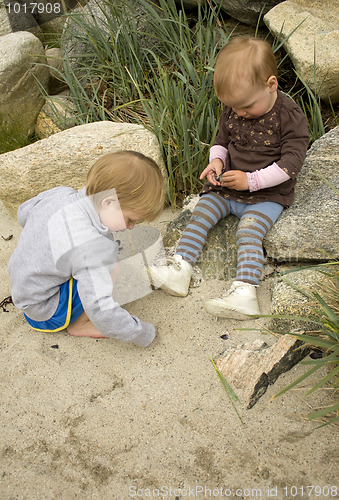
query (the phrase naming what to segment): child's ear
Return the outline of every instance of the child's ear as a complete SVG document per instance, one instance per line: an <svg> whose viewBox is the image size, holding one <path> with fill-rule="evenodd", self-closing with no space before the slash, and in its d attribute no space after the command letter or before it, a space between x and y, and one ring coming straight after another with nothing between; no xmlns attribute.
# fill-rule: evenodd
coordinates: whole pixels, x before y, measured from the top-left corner
<svg viewBox="0 0 339 500"><path fill-rule="evenodd" d="M107 208L111 206L111 205L116 203L117 199L111 196L103 199L101 205L102 203L102 208Z"/></svg>
<svg viewBox="0 0 339 500"><path fill-rule="evenodd" d="M278 81L276 76L274 75L273 75L269 77L267 81L267 85L269 89L270 92L274 92L277 91L278 87Z"/></svg>

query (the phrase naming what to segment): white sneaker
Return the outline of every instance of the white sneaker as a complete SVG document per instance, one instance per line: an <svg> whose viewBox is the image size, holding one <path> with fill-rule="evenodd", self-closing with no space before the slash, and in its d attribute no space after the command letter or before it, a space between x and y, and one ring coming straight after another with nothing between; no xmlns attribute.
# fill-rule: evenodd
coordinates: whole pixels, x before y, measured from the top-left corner
<svg viewBox="0 0 339 500"><path fill-rule="evenodd" d="M256 316L260 315L260 312L256 294L256 286L242 281L234 281L230 289L224 294L222 298L211 299L204 301L204 307L207 312L218 317L242 320L249 319L250 316Z"/></svg>
<svg viewBox="0 0 339 500"><path fill-rule="evenodd" d="M161 288L169 294L171 295L184 297L187 296L193 269L191 265L183 259L181 255L176 254L174 257L167 257L167 263L170 265L158 266L149 266L148 270L152 283L155 288Z"/></svg>

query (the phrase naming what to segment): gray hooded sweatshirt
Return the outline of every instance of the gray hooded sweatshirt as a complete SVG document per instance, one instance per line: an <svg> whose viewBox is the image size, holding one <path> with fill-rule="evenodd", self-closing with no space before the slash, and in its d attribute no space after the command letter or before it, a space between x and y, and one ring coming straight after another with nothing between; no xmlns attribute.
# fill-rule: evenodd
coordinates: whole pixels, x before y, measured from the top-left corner
<svg viewBox="0 0 339 500"><path fill-rule="evenodd" d="M15 305L30 318L37 321L45 321L52 317L58 307L60 286L73 276L77 281L78 293L85 312L93 324L104 336L129 341L144 347L150 344L155 336L155 327L150 323L143 322L131 315L113 299L113 284L110 273L117 261L118 245L113 236L102 223L90 198L86 196L85 189L77 191L67 187L58 187L44 192L22 204L18 211L18 220L23 229L16 248L10 259L8 268L11 281L12 298Z"/></svg>

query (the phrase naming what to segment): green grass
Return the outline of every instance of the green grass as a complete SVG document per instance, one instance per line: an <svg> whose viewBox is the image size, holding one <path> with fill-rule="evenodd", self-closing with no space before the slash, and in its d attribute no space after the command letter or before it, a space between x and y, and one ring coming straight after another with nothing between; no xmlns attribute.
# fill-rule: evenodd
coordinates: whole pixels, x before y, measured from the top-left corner
<svg viewBox="0 0 339 500"><path fill-rule="evenodd" d="M15 119L9 120L10 119L5 120L0 117L0 155L23 147L34 142L34 137L28 137L21 131L19 122L14 120Z"/></svg>
<svg viewBox="0 0 339 500"><path fill-rule="evenodd" d="M245 424L239 413L239 412L235 404L235 403L240 401L238 397L224 376L217 367L212 357L210 359L217 375L220 381L233 408L238 418L243 425L245 425Z"/></svg>

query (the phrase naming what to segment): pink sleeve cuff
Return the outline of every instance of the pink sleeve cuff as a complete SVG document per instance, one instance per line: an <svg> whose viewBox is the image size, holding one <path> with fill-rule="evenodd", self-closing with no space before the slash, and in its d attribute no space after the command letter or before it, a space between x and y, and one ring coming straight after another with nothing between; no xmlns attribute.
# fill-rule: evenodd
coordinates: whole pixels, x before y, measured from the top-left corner
<svg viewBox="0 0 339 500"><path fill-rule="evenodd" d="M217 158L221 159L225 168L226 160L227 152L228 152L227 148L224 147L220 145L213 145L210 149L209 161L210 163L213 159Z"/></svg>
<svg viewBox="0 0 339 500"><path fill-rule="evenodd" d="M248 188L250 192L252 192L260 190L260 184L258 176L258 171L253 171L255 172L246 172L247 179L248 183Z"/></svg>
<svg viewBox="0 0 339 500"><path fill-rule="evenodd" d="M274 163L263 169L252 172L246 172L248 183L249 191L251 192L266 188L275 186L280 184L290 179L290 176L283 171L276 163Z"/></svg>

